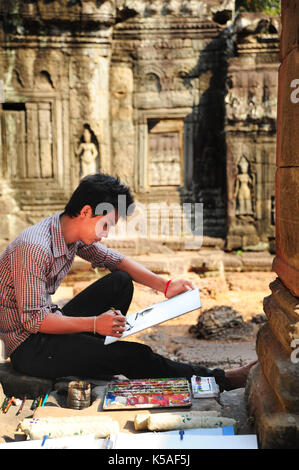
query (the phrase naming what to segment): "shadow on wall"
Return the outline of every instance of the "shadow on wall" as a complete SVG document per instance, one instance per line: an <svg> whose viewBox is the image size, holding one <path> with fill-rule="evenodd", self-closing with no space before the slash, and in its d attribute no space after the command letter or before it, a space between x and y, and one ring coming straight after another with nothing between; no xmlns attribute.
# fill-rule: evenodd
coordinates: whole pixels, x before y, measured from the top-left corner
<svg viewBox="0 0 299 470"><path fill-rule="evenodd" d="M228 59L232 54L232 33L229 27L221 31L200 53L197 64L184 78L184 85L188 88L198 87L199 91L204 90L200 97L199 104L195 106L192 113L186 117L185 121L192 122L194 131L193 144L193 182L181 190L181 202L203 203L203 235L207 236L225 238L227 231L227 214L226 201L227 197L226 186L226 150L224 129L225 125L225 102Z"/></svg>

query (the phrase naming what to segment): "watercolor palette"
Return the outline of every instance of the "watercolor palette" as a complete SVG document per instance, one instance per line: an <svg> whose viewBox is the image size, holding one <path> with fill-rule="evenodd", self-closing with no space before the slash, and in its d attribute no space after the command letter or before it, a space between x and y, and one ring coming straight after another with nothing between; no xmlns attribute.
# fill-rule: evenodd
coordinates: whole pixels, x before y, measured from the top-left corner
<svg viewBox="0 0 299 470"><path fill-rule="evenodd" d="M205 377L195 376L195 375L191 377L191 381L192 393L194 398L200 398L217 397L219 394L219 387L216 382L214 377Z"/></svg>
<svg viewBox="0 0 299 470"><path fill-rule="evenodd" d="M192 405L190 387L187 379L183 378L160 378L158 379L140 379L116 381L109 383L106 390L103 406L103 410L136 409L156 408L165 407L187 407Z"/></svg>

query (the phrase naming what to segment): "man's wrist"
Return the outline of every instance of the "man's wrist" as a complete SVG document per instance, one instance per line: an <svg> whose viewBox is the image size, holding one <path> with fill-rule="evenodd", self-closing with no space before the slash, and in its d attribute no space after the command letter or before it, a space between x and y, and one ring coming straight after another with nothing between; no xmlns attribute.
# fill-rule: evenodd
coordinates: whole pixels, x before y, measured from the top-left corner
<svg viewBox="0 0 299 470"><path fill-rule="evenodd" d="M165 292L166 287L167 285L168 279L165 279L159 276L157 276L159 279L159 283L156 288L156 290L157 290L164 294Z"/></svg>
<svg viewBox="0 0 299 470"><path fill-rule="evenodd" d="M95 319L97 317L91 316L87 316L89 317L72 317L75 322L78 321L77 325L74 324L74 332L79 332L77 333L83 332L87 332L94 333L95 331L96 324Z"/></svg>
<svg viewBox="0 0 299 470"><path fill-rule="evenodd" d="M171 282L171 280L168 280L166 283L166 285L164 291L164 296L166 297L169 286Z"/></svg>

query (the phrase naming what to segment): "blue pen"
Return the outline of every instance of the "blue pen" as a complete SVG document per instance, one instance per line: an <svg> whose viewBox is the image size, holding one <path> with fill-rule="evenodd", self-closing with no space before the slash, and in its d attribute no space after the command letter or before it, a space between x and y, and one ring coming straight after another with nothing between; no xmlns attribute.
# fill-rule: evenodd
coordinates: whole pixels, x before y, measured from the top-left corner
<svg viewBox="0 0 299 470"><path fill-rule="evenodd" d="M50 437L47 435L46 434L43 438L41 445L41 447L43 447L45 443L45 441Z"/></svg>
<svg viewBox="0 0 299 470"><path fill-rule="evenodd" d="M111 447L110 448L111 444L111 441L110 437L107 437L104 444L104 448L106 449L110 449Z"/></svg>
<svg viewBox="0 0 299 470"><path fill-rule="evenodd" d="M179 432L180 438L180 440L183 440L184 434L184 430L180 430Z"/></svg>
<svg viewBox="0 0 299 470"><path fill-rule="evenodd" d="M49 391L44 398L44 399L41 406L43 407L45 404L49 395Z"/></svg>

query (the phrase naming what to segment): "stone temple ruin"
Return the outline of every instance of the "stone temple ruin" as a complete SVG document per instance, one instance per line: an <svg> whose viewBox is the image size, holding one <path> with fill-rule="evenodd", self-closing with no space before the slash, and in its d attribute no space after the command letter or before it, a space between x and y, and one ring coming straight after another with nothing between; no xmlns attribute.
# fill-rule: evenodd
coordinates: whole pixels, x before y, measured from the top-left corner
<svg viewBox="0 0 299 470"><path fill-rule="evenodd" d="M54 212L61 210L83 174L99 170L116 175L130 185L139 203L165 203L203 202L204 240L222 240L227 250L271 248L276 237L276 253L274 268L279 277L272 285L264 306L268 321L260 330L257 341L258 364L252 371L247 390L250 415L254 417L261 447L299 448L298 359L295 348L299 346L298 313L298 245L298 133L296 127L298 116L298 9L293 1L282 2L282 42L280 19L246 12L235 17L234 0L3 0L0 5L0 198L0 250L23 228ZM174 249L181 249L182 237L169 237L167 242ZM126 240L111 241L112 245L123 249L129 246Z"/></svg>
<svg viewBox="0 0 299 470"><path fill-rule="evenodd" d="M272 246L275 235L275 162L277 79L279 52L280 19L260 14L241 14L234 20L234 0L107 0L71 1L55 0L1 1L0 10L0 82L2 89L0 157L0 210L3 223L0 229L0 249L24 227L62 208L82 175L99 170L119 176L132 188L139 203L165 205L203 202L203 234L206 239L222 240L230 250ZM183 242L180 232L166 240L174 249L180 249ZM150 216L159 220L163 211L160 205ZM119 239L114 246L125 248L129 241Z"/></svg>

